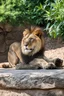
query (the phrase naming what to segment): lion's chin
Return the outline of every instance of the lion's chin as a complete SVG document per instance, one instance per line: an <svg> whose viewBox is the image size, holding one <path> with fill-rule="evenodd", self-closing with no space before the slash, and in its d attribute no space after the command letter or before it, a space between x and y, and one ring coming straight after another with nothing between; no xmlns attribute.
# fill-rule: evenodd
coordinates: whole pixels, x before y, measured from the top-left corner
<svg viewBox="0 0 64 96"><path fill-rule="evenodd" d="M23 54L24 53L26 55L30 55L32 51L33 50L24 50Z"/></svg>

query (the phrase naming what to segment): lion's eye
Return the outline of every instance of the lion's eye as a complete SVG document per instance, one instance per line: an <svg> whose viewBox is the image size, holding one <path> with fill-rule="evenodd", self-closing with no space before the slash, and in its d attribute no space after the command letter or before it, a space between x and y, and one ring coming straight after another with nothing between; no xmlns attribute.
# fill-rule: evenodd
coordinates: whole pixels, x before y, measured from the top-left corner
<svg viewBox="0 0 64 96"><path fill-rule="evenodd" d="M34 38L30 38L31 43L33 40L34 42Z"/></svg>

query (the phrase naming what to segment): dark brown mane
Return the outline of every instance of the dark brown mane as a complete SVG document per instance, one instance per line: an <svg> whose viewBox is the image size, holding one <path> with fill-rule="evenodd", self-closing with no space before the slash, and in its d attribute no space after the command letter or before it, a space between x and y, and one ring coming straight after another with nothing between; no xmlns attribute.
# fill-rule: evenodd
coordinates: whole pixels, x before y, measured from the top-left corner
<svg viewBox="0 0 64 96"><path fill-rule="evenodd" d="M41 50L32 56L24 55L22 52L22 57L25 63L28 64L30 64L28 63L34 59L34 58L43 57L44 53L44 48L41 49Z"/></svg>
<svg viewBox="0 0 64 96"><path fill-rule="evenodd" d="M42 29L39 27L32 26L28 29L24 29L26 30L23 32L26 37L26 34L33 34L39 37L40 38L42 43L41 48L42 49L38 50L40 51L31 56L26 55L22 53L22 58L26 64L27 64L35 58L37 58L41 56L43 56L44 52L44 41Z"/></svg>

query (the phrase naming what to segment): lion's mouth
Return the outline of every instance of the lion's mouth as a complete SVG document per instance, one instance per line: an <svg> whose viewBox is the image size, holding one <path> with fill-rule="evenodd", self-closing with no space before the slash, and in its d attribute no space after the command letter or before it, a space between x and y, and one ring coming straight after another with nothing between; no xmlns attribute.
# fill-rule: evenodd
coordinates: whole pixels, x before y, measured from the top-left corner
<svg viewBox="0 0 64 96"><path fill-rule="evenodd" d="M31 49L26 48L26 50L28 50L32 51L34 49L30 48Z"/></svg>
<svg viewBox="0 0 64 96"><path fill-rule="evenodd" d="M28 53L32 52L34 49L35 48L32 48L24 47L24 51Z"/></svg>

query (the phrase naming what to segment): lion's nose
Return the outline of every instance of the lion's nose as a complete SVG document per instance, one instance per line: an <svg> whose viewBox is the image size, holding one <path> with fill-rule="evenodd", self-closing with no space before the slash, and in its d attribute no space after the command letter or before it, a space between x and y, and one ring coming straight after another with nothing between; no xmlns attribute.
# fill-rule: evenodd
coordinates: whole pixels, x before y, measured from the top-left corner
<svg viewBox="0 0 64 96"><path fill-rule="evenodd" d="M28 45L29 44L25 44L26 48Z"/></svg>

